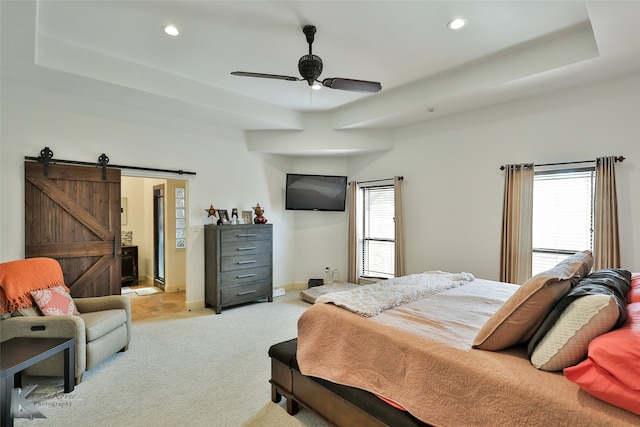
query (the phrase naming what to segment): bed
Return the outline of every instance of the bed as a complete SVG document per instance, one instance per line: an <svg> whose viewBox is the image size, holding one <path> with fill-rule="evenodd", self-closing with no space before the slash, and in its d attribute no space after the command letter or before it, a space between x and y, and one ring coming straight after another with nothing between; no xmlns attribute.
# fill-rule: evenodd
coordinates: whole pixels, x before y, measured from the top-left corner
<svg viewBox="0 0 640 427"><path fill-rule="evenodd" d="M300 317L293 380L298 381L300 389L307 387L315 388L300 399L295 396L295 387L290 385L286 397L294 402L298 400L334 425L348 425L336 420L336 412L345 411L345 398L320 392L327 389L322 383L342 386L371 393L384 403L399 407L417 420L415 425L459 426L478 425L606 425L611 426L640 425L640 416L594 397L566 378L562 372L543 371L532 366L526 344L557 302L590 271L592 263L589 252L581 253L542 275L533 294L522 295L532 286L521 286L475 278L432 292L405 303L394 304L371 316L340 307L341 301L318 301ZM537 311L532 321L532 306Z"/></svg>

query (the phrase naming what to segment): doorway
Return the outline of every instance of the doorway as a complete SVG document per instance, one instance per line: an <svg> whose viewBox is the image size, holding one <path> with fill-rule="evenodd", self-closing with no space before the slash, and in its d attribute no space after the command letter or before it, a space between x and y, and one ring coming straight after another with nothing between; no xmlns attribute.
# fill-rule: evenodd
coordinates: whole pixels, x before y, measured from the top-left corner
<svg viewBox="0 0 640 427"><path fill-rule="evenodd" d="M186 239L186 202L188 195L188 181L184 180L158 177L122 176L122 196L127 198L127 222L122 231L129 234L134 246L138 247L139 287L153 287L157 291L161 290L169 293L186 291L187 248L185 243Z"/></svg>
<svg viewBox="0 0 640 427"><path fill-rule="evenodd" d="M165 190L164 185L157 185L153 187L153 214L154 258L154 285L164 291L165 287L165 237L164 233L165 225L164 200L164 194Z"/></svg>

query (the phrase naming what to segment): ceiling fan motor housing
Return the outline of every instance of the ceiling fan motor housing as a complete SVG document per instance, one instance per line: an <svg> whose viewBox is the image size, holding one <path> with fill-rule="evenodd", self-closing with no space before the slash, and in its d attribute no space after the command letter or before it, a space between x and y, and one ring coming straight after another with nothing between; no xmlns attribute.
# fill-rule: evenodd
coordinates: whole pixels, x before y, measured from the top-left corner
<svg viewBox="0 0 640 427"><path fill-rule="evenodd" d="M302 56L299 60L298 68L301 75L308 83L309 85L313 85L318 78L322 74L323 64L321 58L312 54Z"/></svg>

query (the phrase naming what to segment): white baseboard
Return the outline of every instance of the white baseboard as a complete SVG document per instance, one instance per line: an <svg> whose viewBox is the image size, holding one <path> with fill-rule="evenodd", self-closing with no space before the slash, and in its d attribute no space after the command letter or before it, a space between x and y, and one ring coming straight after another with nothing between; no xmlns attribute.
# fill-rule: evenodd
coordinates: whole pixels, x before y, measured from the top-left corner
<svg viewBox="0 0 640 427"><path fill-rule="evenodd" d="M184 285L174 285L170 286L165 284L165 286L164 291L168 293L178 292L180 291L184 291L186 290L186 286Z"/></svg>
<svg viewBox="0 0 640 427"><path fill-rule="evenodd" d="M190 311L205 308L205 300L198 300L200 301L195 301L191 302L185 301L185 306L186 310Z"/></svg>
<svg viewBox="0 0 640 427"><path fill-rule="evenodd" d="M281 284L273 287L275 288L273 289L280 288L287 290L287 291L292 290L303 290L308 288L307 283L288 283L286 284Z"/></svg>

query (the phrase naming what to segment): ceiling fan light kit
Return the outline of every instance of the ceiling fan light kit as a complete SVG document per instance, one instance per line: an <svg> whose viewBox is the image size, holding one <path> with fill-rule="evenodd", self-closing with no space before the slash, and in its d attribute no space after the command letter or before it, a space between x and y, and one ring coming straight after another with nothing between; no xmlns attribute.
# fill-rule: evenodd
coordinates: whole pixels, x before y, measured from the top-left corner
<svg viewBox="0 0 640 427"><path fill-rule="evenodd" d="M237 71L231 72L232 75L248 77L268 78L292 81L306 81L311 88L318 89L322 86L330 88L355 92L370 93L378 93L381 89L381 84L378 82L341 78L327 78L322 81L318 80L322 72L323 64L320 57L312 53L312 46L316 31L316 27L312 25L305 25L303 29L309 48L309 53L300 58L298 64L298 70L302 78L282 75Z"/></svg>

